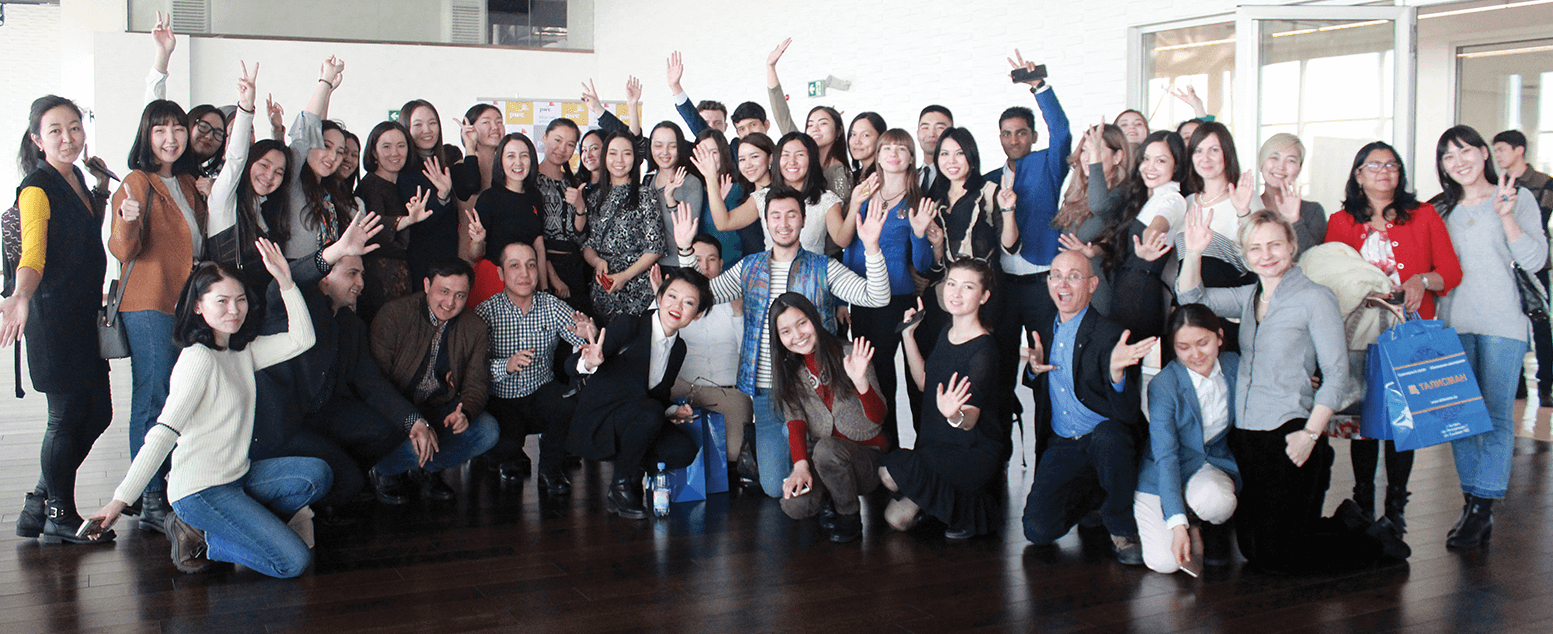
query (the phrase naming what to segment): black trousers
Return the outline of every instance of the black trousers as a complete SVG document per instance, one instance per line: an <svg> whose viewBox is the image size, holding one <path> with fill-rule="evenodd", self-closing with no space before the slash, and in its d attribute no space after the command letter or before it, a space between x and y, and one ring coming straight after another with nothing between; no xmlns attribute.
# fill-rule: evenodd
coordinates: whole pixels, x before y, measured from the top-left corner
<svg viewBox="0 0 1553 634"><path fill-rule="evenodd" d="M540 434L539 473L553 473L561 471L566 451L565 446L576 405L576 397L564 397L570 386L551 380L527 396L513 399L492 397L488 400L487 410L496 419L501 431L500 438L487 455L499 463L515 459L523 450L527 434Z"/></svg>
<svg viewBox="0 0 1553 634"><path fill-rule="evenodd" d="M995 342L1000 353L997 377L997 393L1002 395L1002 413L1011 418L1022 413L1022 407L1015 391L1018 384L1019 365L1022 357L1019 350L1028 343L1021 339L1021 331L1037 332L1039 318L1043 315L1050 318L1056 315L1047 282L1048 274L1018 275L1004 273L1000 278L999 292L1002 298L992 330ZM1009 427L1011 439L1013 425Z"/></svg>
<svg viewBox="0 0 1553 634"><path fill-rule="evenodd" d="M1307 421L1302 418L1290 420L1276 430L1258 432L1231 428L1229 440L1243 483L1235 516L1237 536L1242 554L1254 565L1276 572L1298 572L1348 570L1371 565L1381 559L1381 544L1364 533L1364 527L1349 527L1341 519L1321 517L1321 513L1334 455L1326 437L1322 436L1304 465L1295 467L1286 454L1286 436L1303 428Z"/></svg>
<svg viewBox="0 0 1553 634"><path fill-rule="evenodd" d="M354 398L334 398L320 411L305 418L301 429L277 452L277 456L298 456L318 458L329 464L334 475L330 491L317 502L320 506L333 506L350 502L366 485L365 470L386 456L408 438L402 422L390 420L364 402Z"/></svg>
<svg viewBox="0 0 1553 634"><path fill-rule="evenodd" d="M615 425L617 449L614 461L616 479L638 479L644 470L655 468L657 463L663 463L669 469L683 468L691 464L700 450L691 434L680 425L668 422L663 407L656 400L645 398L638 404L616 409L604 423Z"/></svg>
<svg viewBox="0 0 1553 634"><path fill-rule="evenodd" d="M1039 460L1023 515L1024 532L1028 540L1036 544L1048 544L1063 536L1089 511L1099 508L1104 523L1110 534L1138 540L1138 531L1133 510L1138 473L1139 455L1135 437L1124 423L1106 419L1086 435L1073 439L1052 435Z"/></svg>
<svg viewBox="0 0 1553 634"><path fill-rule="evenodd" d="M36 492L54 500L68 513L76 512L75 491L77 471L95 442L111 423L112 409L107 363L103 362L94 376L82 377L79 391L46 393L48 410L48 417L40 454L41 477Z"/></svg>
<svg viewBox="0 0 1553 634"><path fill-rule="evenodd" d="M1379 460L1379 447L1383 443L1385 447L1385 460L1388 486L1400 486L1405 492L1409 481L1414 462L1414 451L1396 451L1394 441L1356 438L1351 441L1350 451L1353 473L1357 483L1369 483L1373 485Z"/></svg>
<svg viewBox="0 0 1553 634"><path fill-rule="evenodd" d="M1550 321L1533 321L1533 342L1538 369L1536 373L1539 395L1548 394L1553 391L1553 331L1550 327ZM1550 277L1548 269L1544 269L1535 274L1545 289L1550 287Z"/></svg>
<svg viewBox="0 0 1553 634"><path fill-rule="evenodd" d="M890 449L899 448L899 432L896 396L899 377L896 372L895 358L901 343L901 334L895 331L906 309L915 307L916 295L896 295L886 307L872 308L855 306L851 308L852 321L851 326L853 336L865 338L875 350L871 363L876 375L887 409L882 428ZM919 399L911 399L912 404Z"/></svg>

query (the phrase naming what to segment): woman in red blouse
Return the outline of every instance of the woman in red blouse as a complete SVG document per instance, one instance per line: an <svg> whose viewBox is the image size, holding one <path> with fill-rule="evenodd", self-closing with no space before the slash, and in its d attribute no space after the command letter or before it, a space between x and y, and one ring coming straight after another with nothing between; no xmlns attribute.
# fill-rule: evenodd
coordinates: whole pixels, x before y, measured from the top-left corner
<svg viewBox="0 0 1553 634"><path fill-rule="evenodd" d="M1325 241L1346 243L1387 274L1403 294L1404 308L1429 320L1435 316L1435 301L1460 283L1462 276L1459 261L1444 223L1431 204L1419 202L1407 188L1405 169L1393 147L1378 140L1363 147L1356 155L1345 192L1342 211L1330 217ZM1383 516L1399 531L1405 531L1403 512L1409 495L1407 485L1413 462L1412 451L1398 452L1390 440L1386 442L1387 489ZM1354 439L1351 451L1355 480L1354 499L1367 514L1374 516L1374 484L1379 448L1376 440Z"/></svg>

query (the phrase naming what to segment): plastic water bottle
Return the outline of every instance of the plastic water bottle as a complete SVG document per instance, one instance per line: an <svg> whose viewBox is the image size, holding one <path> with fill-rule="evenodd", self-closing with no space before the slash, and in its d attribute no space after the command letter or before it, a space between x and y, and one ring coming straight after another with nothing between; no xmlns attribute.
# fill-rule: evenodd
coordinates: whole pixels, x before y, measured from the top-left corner
<svg viewBox="0 0 1553 634"><path fill-rule="evenodd" d="M659 462L657 466L657 471L652 478L652 504L654 514L659 517L666 517L669 513L670 491L669 477L667 472L665 463Z"/></svg>

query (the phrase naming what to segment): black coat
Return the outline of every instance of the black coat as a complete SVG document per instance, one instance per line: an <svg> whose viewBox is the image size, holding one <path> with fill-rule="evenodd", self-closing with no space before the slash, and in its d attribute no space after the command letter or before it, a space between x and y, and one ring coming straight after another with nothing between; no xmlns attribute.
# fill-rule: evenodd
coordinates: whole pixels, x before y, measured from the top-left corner
<svg viewBox="0 0 1553 634"><path fill-rule="evenodd" d="M1109 369L1111 354L1124 329L1091 307L1085 314L1076 335L1073 359L1074 390L1083 405L1103 417L1124 423L1133 433L1138 447L1146 448L1147 423L1140 410L1141 372L1137 364L1124 371L1126 384L1121 393L1113 389ZM1036 408L1037 457L1043 452L1053 431L1049 390L1050 372L1032 376L1027 371L1023 381L1033 389ZM1038 317L1038 334L1043 348L1049 355L1052 348L1056 315L1052 313Z"/></svg>
<svg viewBox="0 0 1553 634"><path fill-rule="evenodd" d="M255 378L257 394L253 441L250 448L250 459L276 457L303 425L306 417L320 410L333 399L348 398L361 401L388 419L400 424L418 411L381 373L371 353L367 325L349 309L334 311L331 302L316 286L324 276L311 257L295 260L290 267L294 281L303 291L315 332L315 345L296 357L257 372ZM281 332L287 328L286 310L277 285L271 283L262 334Z"/></svg>
<svg viewBox="0 0 1553 634"><path fill-rule="evenodd" d="M29 303L29 318L24 329L30 374L35 389L42 392L65 392L77 390L81 381L95 379L106 374L106 362L100 358L95 324L97 313L102 304L102 290L106 267L106 256L101 238L102 217L98 210L89 209L61 174L46 162L40 160L35 171L24 179L17 190L18 195L26 187L38 187L47 195L51 215L47 223L46 256L42 278ZM81 169L74 168L75 178L85 186Z"/></svg>
<svg viewBox="0 0 1553 634"><path fill-rule="evenodd" d="M686 349L683 339L675 339L661 382L649 389L647 384L650 367L651 345L656 309L639 316L624 315L614 318L605 329L605 337L602 345L604 362L592 375L588 375L578 394L578 405L572 422L568 449L589 459L604 460L612 458L618 449L615 417L639 415L643 408L650 408L661 414L671 405L670 391L684 360ZM576 373L581 351L568 356L565 367L569 373Z"/></svg>

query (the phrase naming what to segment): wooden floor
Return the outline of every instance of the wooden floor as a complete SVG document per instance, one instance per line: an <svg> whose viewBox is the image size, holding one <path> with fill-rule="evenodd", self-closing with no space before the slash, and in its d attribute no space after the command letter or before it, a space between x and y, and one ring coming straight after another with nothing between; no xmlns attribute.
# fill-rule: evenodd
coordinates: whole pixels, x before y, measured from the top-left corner
<svg viewBox="0 0 1553 634"><path fill-rule="evenodd" d="M182 575L170 564L166 538L121 526L119 540L112 545L52 546L14 536L13 524L24 492L36 481L44 399L34 395L0 405L0 632L467 632L764 631L929 632L968 631L1154 632L1553 632L1553 513L1549 442L1520 438L1507 499L1499 505L1492 545L1476 552L1447 552L1444 533L1460 514L1461 498L1448 449L1437 447L1419 452L1408 513L1414 555L1409 564L1342 576L1270 577L1231 567L1194 579L1116 565L1104 536L1069 534L1054 548L1031 548L1022 537L1018 519L1031 474L1017 457L1009 469L1010 517L1002 534L951 544L935 532L896 534L884 529L875 500L861 543L831 545L814 521L792 522L764 495L715 495L710 502L675 506L668 521L627 521L604 513L601 502L609 467L589 463L573 474L578 491L557 508L540 503L531 480L511 487L482 472L458 476L458 502L377 509L369 520L347 529L319 528L315 569L296 580L276 580L225 565L206 575ZM128 367L114 364L116 419L80 472L81 508L97 509L127 467ZM1346 442L1340 442L1329 511L1351 488ZM1549 438L1548 410L1524 412L1522 435ZM0 384L11 385L9 362Z"/></svg>

